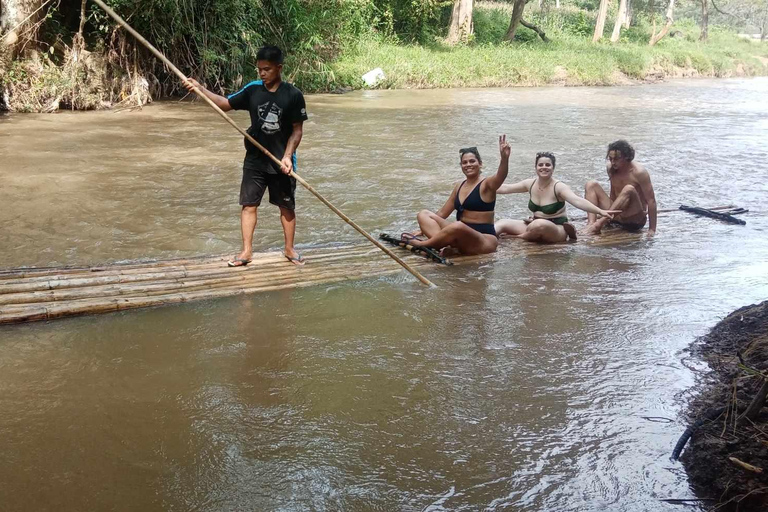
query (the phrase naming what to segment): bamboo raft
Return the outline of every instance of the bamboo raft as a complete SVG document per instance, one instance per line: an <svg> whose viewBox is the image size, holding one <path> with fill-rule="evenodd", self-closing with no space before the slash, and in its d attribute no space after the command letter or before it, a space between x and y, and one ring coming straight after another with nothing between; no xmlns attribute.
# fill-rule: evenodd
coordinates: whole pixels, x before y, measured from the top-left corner
<svg viewBox="0 0 768 512"><path fill-rule="evenodd" d="M308 264L296 267L279 252L254 254L252 262L247 266L230 268L226 266L227 256L205 256L181 259L126 262L101 266L67 267L26 267L0 270L0 325L53 319L90 314L104 313L232 296L297 288L386 276L403 272L402 267L376 247L368 244L351 244L308 249L303 251ZM608 230L598 237L581 237L577 243L542 245L511 240L501 244L497 253L480 256L464 256L450 259L451 264L460 265L575 250L580 247L613 246L642 240L645 234L614 230ZM411 267L439 272L449 268L428 257L399 248L398 253ZM727 210L738 213L749 211L721 205L708 211ZM669 214L679 209L659 210L659 214Z"/></svg>
<svg viewBox="0 0 768 512"><path fill-rule="evenodd" d="M238 295L289 289L386 276L402 272L402 268L375 247L367 244L357 244L303 250L307 265L296 266L288 262L279 252L256 253L248 266L227 268L225 256L210 256L182 259L119 263L101 266L73 267L21 268L0 270L0 324L20 323L99 313L104 313ZM514 241L505 242L497 253L491 255L451 258L452 262L457 265L569 250L582 245L613 245L639 240L643 235L615 230L594 238L586 238L576 244L538 245ZM397 249L403 259L414 267L437 273L449 268L402 249Z"/></svg>

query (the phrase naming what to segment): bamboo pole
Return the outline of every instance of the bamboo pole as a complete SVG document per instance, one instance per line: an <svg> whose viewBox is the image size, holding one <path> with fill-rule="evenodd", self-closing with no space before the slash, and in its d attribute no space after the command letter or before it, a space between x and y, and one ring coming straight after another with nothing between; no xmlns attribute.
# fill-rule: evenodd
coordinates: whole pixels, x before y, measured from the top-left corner
<svg viewBox="0 0 768 512"><path fill-rule="evenodd" d="M433 284L369 234L327 200L295 172L291 171L290 175L348 224L393 259L420 281L427 286L434 286ZM101 0L92 0L98 5L121 26L131 34L160 60L185 83L188 78L160 52L129 25ZM218 113L222 118L278 165L283 165L280 161L238 125L209 98L196 87L193 87L194 92Z"/></svg>
<svg viewBox="0 0 768 512"><path fill-rule="evenodd" d="M681 211L679 208L672 208L670 209L663 209L657 210L657 214L678 212ZM709 208L705 209L712 210L723 210L733 208L735 207L732 205L726 205L720 206ZM583 216L579 217L574 217L570 220L587 220L587 216Z"/></svg>

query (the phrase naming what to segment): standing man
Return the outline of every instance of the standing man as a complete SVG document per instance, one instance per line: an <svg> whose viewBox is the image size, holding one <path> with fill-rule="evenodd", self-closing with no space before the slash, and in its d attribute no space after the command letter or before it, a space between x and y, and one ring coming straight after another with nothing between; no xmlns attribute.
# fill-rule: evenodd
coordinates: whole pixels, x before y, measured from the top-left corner
<svg viewBox="0 0 768 512"><path fill-rule="evenodd" d="M290 176L296 165L295 152L301 141L303 132L303 123L307 118L305 101L301 92L291 84L282 81L283 55L281 50L274 46L265 46L257 52L257 68L261 80L251 82L239 91L226 97L215 94L201 86L195 79L188 79L184 86L191 91L196 86L223 111L236 110L249 110L251 123L248 133L277 158L281 158L281 165L277 165L249 141L245 139L246 155L244 161L239 203L241 208L242 251L227 264L232 267L243 266L251 262L253 236L257 221L257 210L266 189L269 189L269 202L279 207L285 242L284 256L295 265L304 265L304 260L294 247L296 221L295 216L295 197L296 179Z"/></svg>
<svg viewBox="0 0 768 512"><path fill-rule="evenodd" d="M598 218L594 213L588 213L588 224L584 232L586 234L599 234L602 228L609 222L628 231L638 231L644 227L647 220L649 220L649 235L655 235L657 220L657 208L654 191L649 174L643 166L633 161L635 154L633 147L624 139L609 144L606 158L608 175L610 182L610 197L603 189L597 181L588 181L585 187L585 198L596 206L605 210L618 210L622 212L613 216L613 220L607 217Z"/></svg>

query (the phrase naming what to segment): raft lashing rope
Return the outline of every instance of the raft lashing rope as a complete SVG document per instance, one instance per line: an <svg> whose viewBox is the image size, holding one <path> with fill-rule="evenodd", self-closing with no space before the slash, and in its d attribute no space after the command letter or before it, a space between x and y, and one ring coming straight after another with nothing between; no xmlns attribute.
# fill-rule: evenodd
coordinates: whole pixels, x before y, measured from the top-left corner
<svg viewBox="0 0 768 512"><path fill-rule="evenodd" d="M386 233L381 233L379 236L380 239L394 246L403 248L410 251L415 254L419 255L440 264L449 265L454 264L449 260L440 255L438 251L432 248L416 246L409 244L407 240L403 240L392 236Z"/></svg>
<svg viewBox="0 0 768 512"><path fill-rule="evenodd" d="M725 211L714 211L710 209L681 205L679 209L698 216L704 216L717 219L728 223L746 225L746 221L735 217L733 215L745 213L749 213L749 210L742 208L735 208Z"/></svg>

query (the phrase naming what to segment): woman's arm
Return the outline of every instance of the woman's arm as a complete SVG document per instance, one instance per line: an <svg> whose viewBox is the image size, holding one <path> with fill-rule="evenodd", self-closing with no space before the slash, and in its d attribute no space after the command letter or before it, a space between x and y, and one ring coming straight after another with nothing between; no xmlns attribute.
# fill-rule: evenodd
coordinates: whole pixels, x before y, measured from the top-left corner
<svg viewBox="0 0 768 512"><path fill-rule="evenodd" d="M507 178L509 165L509 157L511 153L511 148L509 144L506 140L506 134L499 136L500 163L497 172L492 176L484 180L484 184L487 190L497 191L502 185Z"/></svg>
<svg viewBox="0 0 768 512"><path fill-rule="evenodd" d="M461 183L456 183L449 197L442 207L435 213L446 220L454 210L455 199L459 185Z"/></svg>
<svg viewBox="0 0 768 512"><path fill-rule="evenodd" d="M504 184L500 186L497 190L497 194L502 194L523 193L528 192L533 183L533 179L528 179L512 184Z"/></svg>
<svg viewBox="0 0 768 512"><path fill-rule="evenodd" d="M622 212L620 210L603 210L598 207L589 201L576 195L568 186L561 182L557 182L557 195L575 207L587 212L596 214L605 217L613 218L613 214Z"/></svg>

